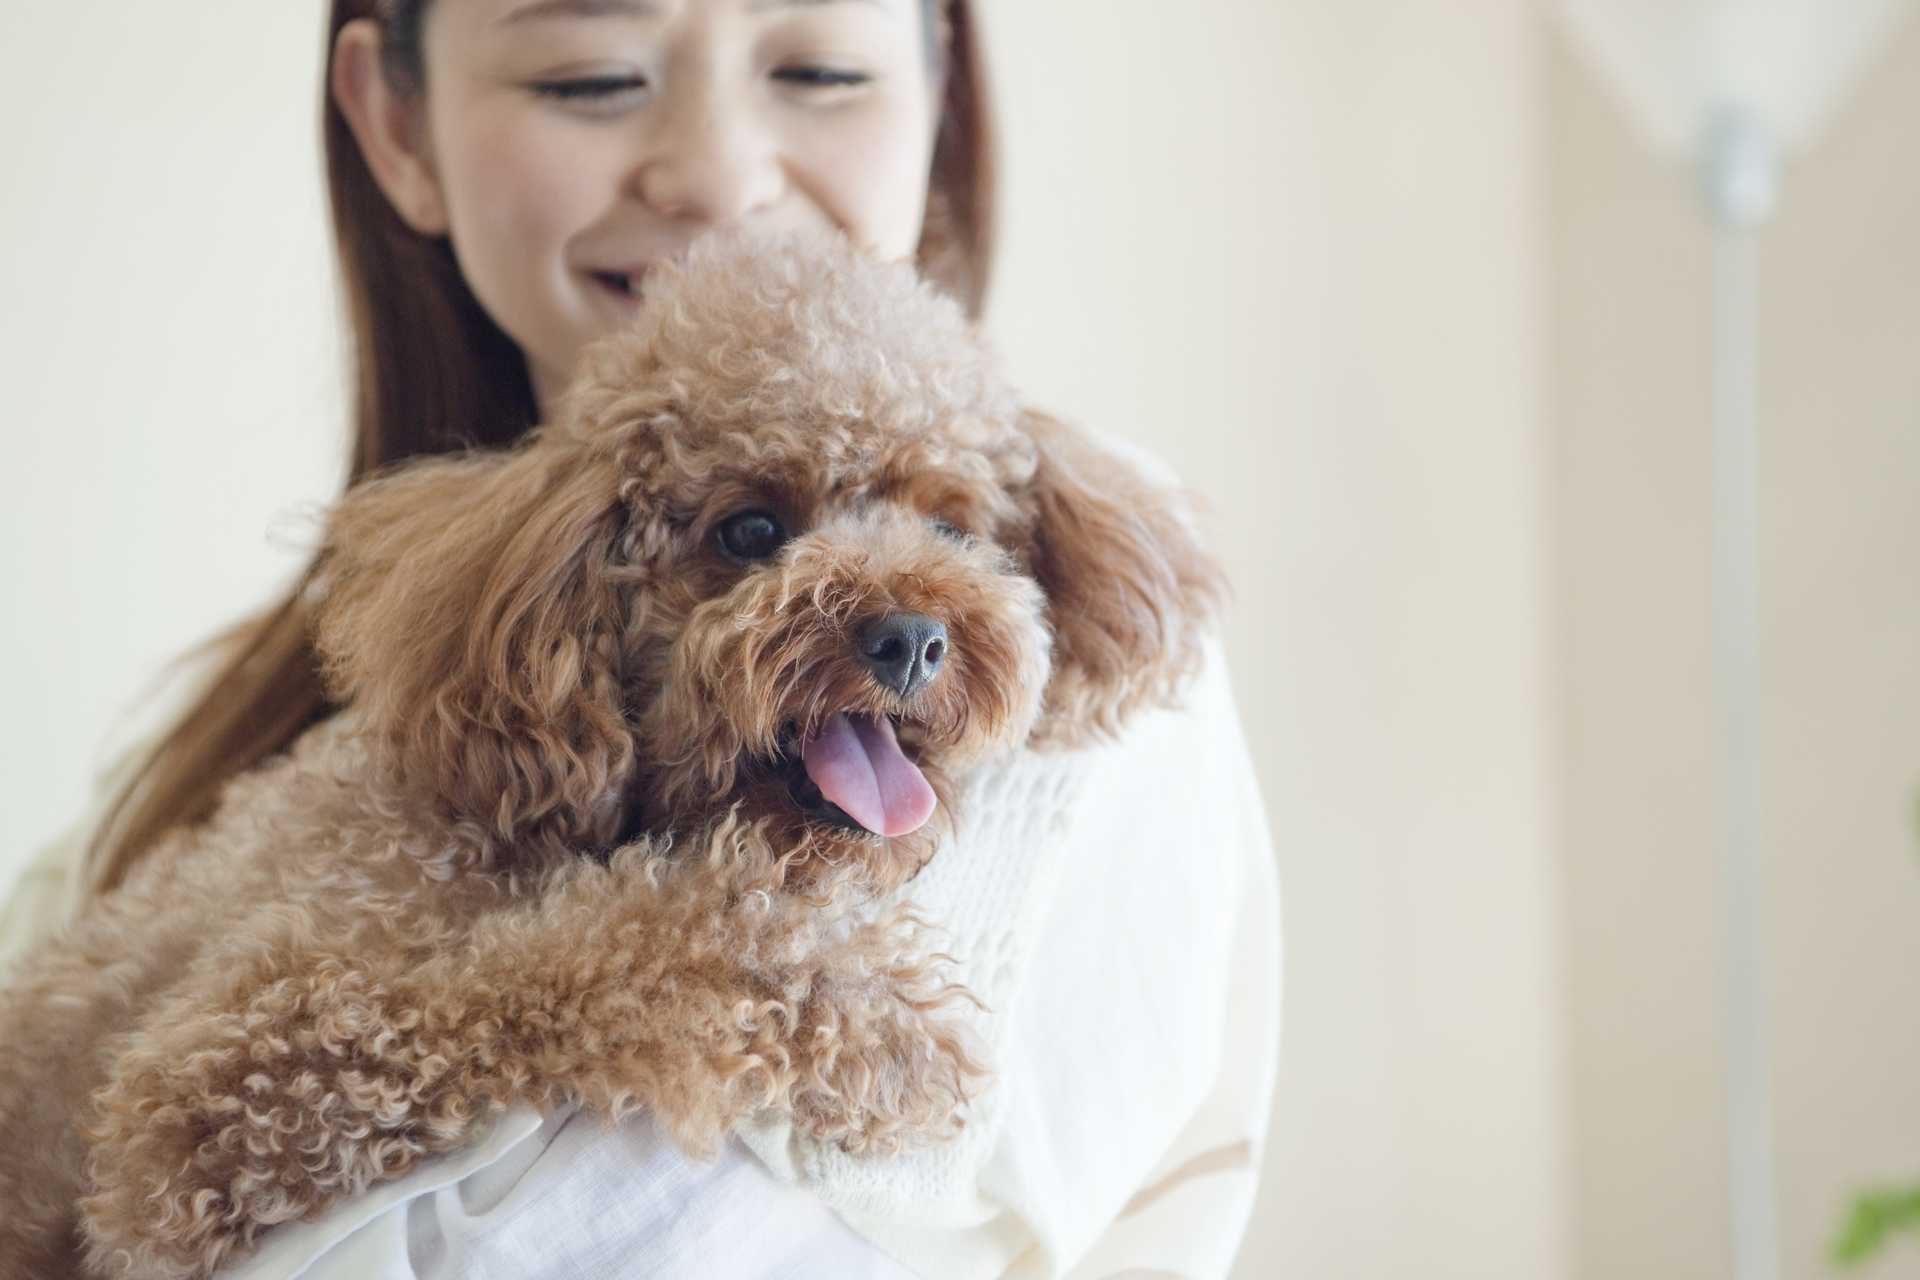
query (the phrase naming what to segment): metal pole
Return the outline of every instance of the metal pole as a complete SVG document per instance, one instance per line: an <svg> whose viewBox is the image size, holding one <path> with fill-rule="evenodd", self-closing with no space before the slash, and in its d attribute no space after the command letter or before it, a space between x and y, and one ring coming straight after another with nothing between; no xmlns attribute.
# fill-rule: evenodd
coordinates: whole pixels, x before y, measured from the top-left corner
<svg viewBox="0 0 1920 1280"><path fill-rule="evenodd" d="M1707 197L1714 216L1713 283L1713 506L1712 516L1713 648L1721 769L1718 781L1725 886L1727 1078L1730 1206L1736 1276L1741 1280L1778 1280L1761 913L1763 887L1758 855L1756 468L1757 270L1754 235L1772 211L1778 176L1777 154L1768 133L1747 114L1727 110L1714 118L1706 151Z"/></svg>

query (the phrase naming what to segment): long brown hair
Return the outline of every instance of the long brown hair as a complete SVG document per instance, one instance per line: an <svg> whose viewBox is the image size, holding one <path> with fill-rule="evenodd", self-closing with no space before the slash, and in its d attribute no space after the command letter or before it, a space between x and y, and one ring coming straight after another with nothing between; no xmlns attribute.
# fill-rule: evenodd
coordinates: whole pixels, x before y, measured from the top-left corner
<svg viewBox="0 0 1920 1280"><path fill-rule="evenodd" d="M409 457L510 443L536 423L539 413L523 354L474 299L444 238L423 238L399 218L376 183L330 90L332 53L347 22L372 16L384 24L383 72L400 93L419 93L425 85L419 33L429 0L333 0L327 28L328 69L322 76L323 147L346 322L352 339L353 421L348 486ZM319 675L305 602L316 567L310 562L285 597L204 643L186 657L208 655L217 663L212 680L112 800L87 852L88 882L95 893L111 890L161 834L208 817L225 782L279 751L334 710ZM980 315L990 273L994 235L994 142L981 45L969 0L921 0L944 96L919 253L921 267Z"/></svg>

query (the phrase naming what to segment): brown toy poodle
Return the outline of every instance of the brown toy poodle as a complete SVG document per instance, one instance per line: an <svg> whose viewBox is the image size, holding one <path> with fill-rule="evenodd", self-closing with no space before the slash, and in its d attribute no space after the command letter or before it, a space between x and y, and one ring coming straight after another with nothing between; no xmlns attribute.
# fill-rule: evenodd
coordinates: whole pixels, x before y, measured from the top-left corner
<svg viewBox="0 0 1920 1280"><path fill-rule="evenodd" d="M986 1076L946 1007L968 995L947 980L912 911L872 902L912 878L951 828L954 782L972 765L1023 746L1066 747L1117 731L1135 709L1176 698L1223 590L1173 493L1066 426L1020 408L957 307L903 267L871 263L837 238L766 247L718 237L648 282L644 319L594 348L556 419L515 450L415 462L357 489L332 513L314 603L315 637L341 711L227 789L209 821L171 835L114 891L24 959L0 998L0 1276L205 1276L273 1224L298 1218L475 1138L507 1105L574 1102L612 1118L646 1107L685 1149L703 1154L756 1109L784 1108L807 1133L860 1150L950 1133Z"/></svg>

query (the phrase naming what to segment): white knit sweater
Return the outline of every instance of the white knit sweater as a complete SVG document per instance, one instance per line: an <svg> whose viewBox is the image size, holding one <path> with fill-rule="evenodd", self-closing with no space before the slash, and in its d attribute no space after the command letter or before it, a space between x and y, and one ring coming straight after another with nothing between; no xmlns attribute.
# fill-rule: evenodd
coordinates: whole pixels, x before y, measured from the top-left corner
<svg viewBox="0 0 1920 1280"><path fill-rule="evenodd" d="M643 1122L597 1134L563 1118L511 1112L481 1148L426 1167L310 1223L283 1225L236 1277L304 1275L313 1280L466 1275L895 1275L871 1245L915 1274L938 1277L1108 1276L1135 1269L1179 1276L1224 1276L1246 1225L1264 1140L1276 1066L1279 1005L1279 921L1270 839L1218 643L1185 706L1141 716L1118 743L1069 755L1020 754L973 774L963 789L958 836L904 892L948 933L961 978L989 1007L975 1018L997 1076L957 1141L916 1153L876 1160L812 1144L772 1117L741 1137L760 1165L733 1149L704 1174L663 1146ZM64 916L73 898L71 868L89 821L40 858L0 910L0 943L9 951Z"/></svg>

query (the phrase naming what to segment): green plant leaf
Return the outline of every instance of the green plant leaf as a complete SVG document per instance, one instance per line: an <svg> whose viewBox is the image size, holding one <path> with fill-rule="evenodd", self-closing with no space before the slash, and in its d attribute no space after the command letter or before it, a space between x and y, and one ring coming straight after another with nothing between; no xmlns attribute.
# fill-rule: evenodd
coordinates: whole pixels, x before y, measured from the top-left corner
<svg viewBox="0 0 1920 1280"><path fill-rule="evenodd" d="M1920 1232L1920 1183L1911 1187L1867 1193L1855 1198L1846 1221L1831 1247L1833 1259L1843 1265L1856 1265L1872 1257L1884 1247L1888 1236L1895 1232Z"/></svg>

